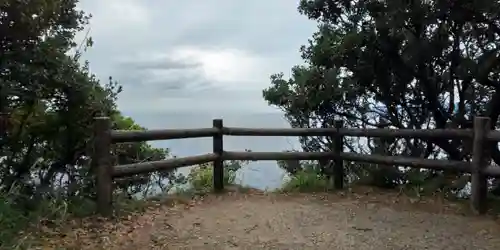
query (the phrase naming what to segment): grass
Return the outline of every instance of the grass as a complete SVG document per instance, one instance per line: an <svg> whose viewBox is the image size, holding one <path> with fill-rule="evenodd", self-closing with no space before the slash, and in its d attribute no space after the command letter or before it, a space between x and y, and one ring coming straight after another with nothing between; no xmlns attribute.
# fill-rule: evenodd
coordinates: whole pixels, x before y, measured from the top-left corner
<svg viewBox="0 0 500 250"><path fill-rule="evenodd" d="M306 169L301 171L297 173L282 185L282 189L277 190L283 192L321 192L330 190L332 185L330 181L324 176L319 175L316 171Z"/></svg>
<svg viewBox="0 0 500 250"><path fill-rule="evenodd" d="M176 196L190 199L194 198L198 196L203 196L212 192L214 188L213 181L213 167L209 164L204 165L200 165L192 169L187 179L188 179L189 187L185 188L179 188L175 190ZM223 183L226 190L232 191L236 191L240 193L247 193L255 189L243 186L236 183L236 172L239 168L224 167L224 176Z"/></svg>
<svg viewBox="0 0 500 250"><path fill-rule="evenodd" d="M205 193L206 192L210 192L213 188L213 168L210 163L205 165L201 165L193 168L188 176L188 182L191 186L190 188L196 191ZM230 169L224 168L224 175L223 182L225 186L231 185L235 185L236 175L236 171Z"/></svg>
<svg viewBox="0 0 500 250"><path fill-rule="evenodd" d="M0 249L7 249L6 246L12 246L14 242L13 241L18 235L20 231L26 228L30 221L32 221L37 217L35 213L24 214L24 213L16 208L13 200L10 193L4 193L0 195L0 228L3 230L0 230Z"/></svg>
<svg viewBox="0 0 500 250"><path fill-rule="evenodd" d="M45 199L37 202L36 206L27 209L17 202L20 196L13 191L0 194L0 229L0 249L26 249L26 244L30 245L33 237L37 232L40 226L56 227L62 225L70 216L79 216L93 210L87 207L83 201L78 205L57 198Z"/></svg>

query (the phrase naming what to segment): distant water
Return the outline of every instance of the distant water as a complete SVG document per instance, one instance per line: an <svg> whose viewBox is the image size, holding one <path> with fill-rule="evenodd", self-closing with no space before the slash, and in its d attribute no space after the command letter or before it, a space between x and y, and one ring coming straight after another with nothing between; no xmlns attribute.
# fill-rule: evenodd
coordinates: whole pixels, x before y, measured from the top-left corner
<svg viewBox="0 0 500 250"><path fill-rule="evenodd" d="M163 113L125 113L125 115L131 116L137 123L150 129L193 128L206 128L212 126L212 119L222 118L225 126L240 127L271 128L286 128L291 126L284 119L282 113L259 113L255 114L223 113L216 114L196 113L174 113L167 112ZM237 183L254 188L272 190L280 187L286 177L286 173L276 165L276 161L261 161L257 162L252 162L237 173ZM299 149L300 145L297 137L236 137L224 136L224 149L229 151L243 151L247 149L254 151L279 152L284 150ZM197 155L212 152L212 138L195 138L193 139L183 139L151 142L152 146L163 148L169 148L172 154L179 157ZM179 172L187 174L190 168L181 168Z"/></svg>

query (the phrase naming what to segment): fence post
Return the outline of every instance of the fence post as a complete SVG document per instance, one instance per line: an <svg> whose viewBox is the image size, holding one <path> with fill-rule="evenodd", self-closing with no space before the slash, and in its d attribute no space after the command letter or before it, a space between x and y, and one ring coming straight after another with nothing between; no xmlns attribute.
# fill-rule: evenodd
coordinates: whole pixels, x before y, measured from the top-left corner
<svg viewBox="0 0 500 250"><path fill-rule="evenodd" d="M223 149L223 136L222 132L223 124L223 119L213 119L213 127L218 129L218 133L213 136L213 153L218 155L217 159L213 163L213 184L215 192L221 192L224 188L224 169L222 157Z"/></svg>
<svg viewBox="0 0 500 250"><path fill-rule="evenodd" d="M471 166L472 167L471 171L472 175L471 180L471 207L473 212L477 214L481 214L485 213L487 209L486 205L487 193L487 176L484 175L483 171L486 166L487 162L486 158L489 154L485 153L488 144L485 138L487 134L490 129L490 119L487 117L475 117L473 126L474 132L473 145L473 152Z"/></svg>
<svg viewBox="0 0 500 250"><path fill-rule="evenodd" d="M96 191L97 199L97 212L103 216L110 216L112 213L112 176L111 170L112 170L110 154L111 142L111 123L109 117L96 117L94 120L94 150L92 158L92 162L93 168L96 174L97 182L97 187Z"/></svg>
<svg viewBox="0 0 500 250"><path fill-rule="evenodd" d="M9 120L9 114L5 112L1 112L0 110L0 138L4 138L5 134L6 135L9 128L10 123ZM0 146L3 146L3 144L0 144ZM0 142L2 142L1 140Z"/></svg>
<svg viewBox="0 0 500 250"><path fill-rule="evenodd" d="M341 189L343 188L344 180L344 172L343 161L341 158L337 157L334 160L333 174L334 176L334 185L335 189ZM343 152L343 136L337 134L335 135L334 146L334 151L336 155L338 155ZM334 123L335 128L339 129L344 127L343 126L343 121L341 120L336 120Z"/></svg>

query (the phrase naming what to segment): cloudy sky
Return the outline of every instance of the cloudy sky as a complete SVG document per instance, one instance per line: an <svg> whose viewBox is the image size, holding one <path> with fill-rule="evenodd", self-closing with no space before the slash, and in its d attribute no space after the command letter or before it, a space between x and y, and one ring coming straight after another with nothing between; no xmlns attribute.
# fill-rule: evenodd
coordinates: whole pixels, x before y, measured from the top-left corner
<svg viewBox="0 0 500 250"><path fill-rule="evenodd" d="M268 107L262 99L261 90L269 85L269 75L283 71L287 76L292 66L302 62L298 52L300 45L305 44L316 28L315 24L297 12L298 1L282 0L265 1L261 0L245 1L223 0L186 0L182 1L164 0L82 0L79 7L93 15L90 27L90 34L95 42L94 47L84 55L90 61L92 71L104 80L111 75L124 86L124 92L120 97L119 104L122 111L134 113L172 110L179 112L185 111L190 112L199 111L276 112L275 108Z"/></svg>
<svg viewBox="0 0 500 250"><path fill-rule="evenodd" d="M223 118L225 125L247 127L288 127L287 123L277 108L269 107L262 97L262 90L270 84L269 78L271 74L282 72L288 76L292 66L302 63L299 53L300 45L305 44L316 28L316 24L299 15L297 10L298 0L259 0L247 1L225 0L81 0L80 8L93 15L89 29L95 44L84 56L90 63L92 72L104 81L111 75L125 88L118 101L120 110L133 118L140 124L149 128L187 128L210 127L214 118ZM280 151L299 147L296 138L281 138L232 137L224 139L225 150ZM280 185L283 174L273 161L253 163L239 174L243 184L261 188L274 188ZM153 146L170 148L174 155L184 156L211 152L212 143L210 139L189 139L154 142ZM81 40L84 36L83 32L77 38Z"/></svg>

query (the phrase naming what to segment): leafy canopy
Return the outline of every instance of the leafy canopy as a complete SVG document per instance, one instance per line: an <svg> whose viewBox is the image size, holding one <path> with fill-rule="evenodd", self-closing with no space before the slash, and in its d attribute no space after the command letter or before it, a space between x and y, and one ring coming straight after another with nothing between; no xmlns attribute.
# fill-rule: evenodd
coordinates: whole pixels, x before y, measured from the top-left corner
<svg viewBox="0 0 500 250"><path fill-rule="evenodd" d="M285 79L282 73L271 76L271 86L262 92L268 103L282 109L293 127L332 127L334 119L343 119L348 127L384 127L417 129L434 128L471 128L473 116L490 116L492 129L499 125L500 105L500 61L499 57L500 27L500 3L496 1L401 0L383 1L378 0L358 1L334 0L301 0L298 11L318 23L318 29L306 45L299 50L306 64L293 67L291 78ZM382 145L387 153L429 158L444 157L455 160L470 160L471 152L468 142L441 139L427 140L405 139L381 142L370 140L366 142L350 138L346 144L350 151L370 153ZM329 148L330 138L313 137L300 139L305 150L324 150ZM490 145L494 162L500 163L500 152L496 144ZM397 168L390 172L399 172Z"/></svg>

